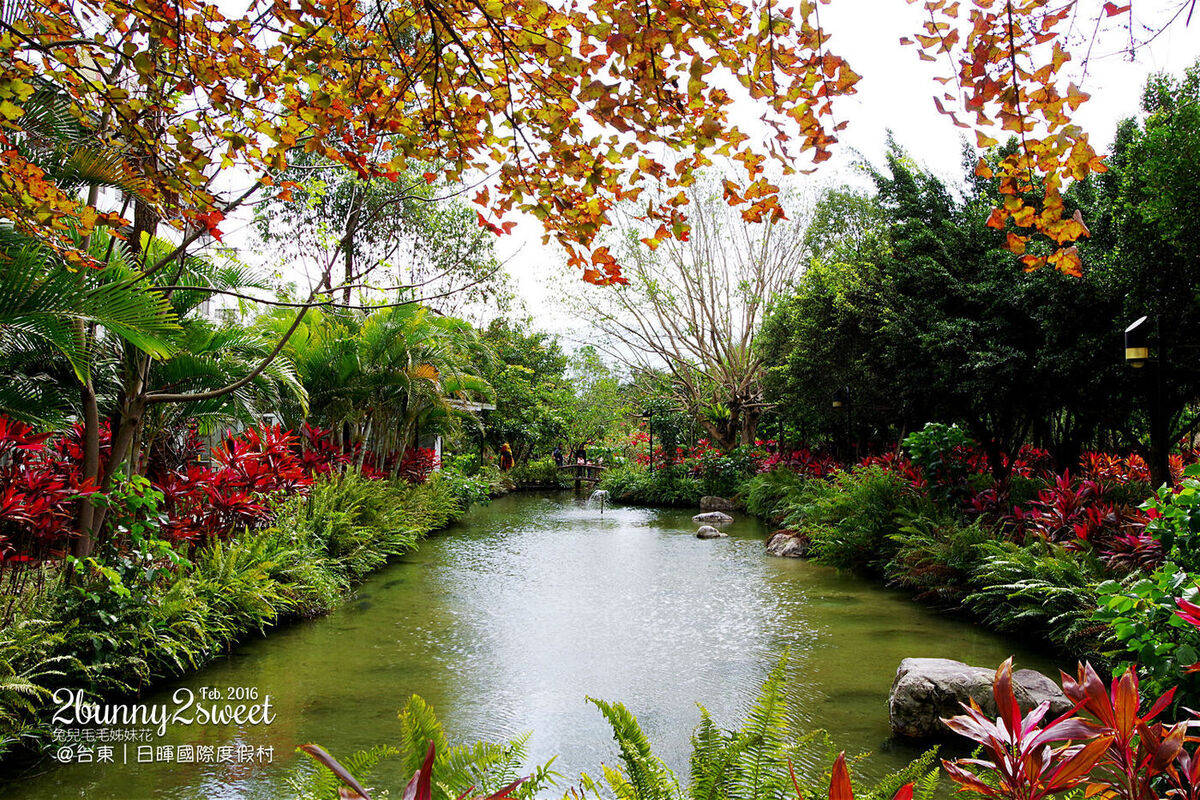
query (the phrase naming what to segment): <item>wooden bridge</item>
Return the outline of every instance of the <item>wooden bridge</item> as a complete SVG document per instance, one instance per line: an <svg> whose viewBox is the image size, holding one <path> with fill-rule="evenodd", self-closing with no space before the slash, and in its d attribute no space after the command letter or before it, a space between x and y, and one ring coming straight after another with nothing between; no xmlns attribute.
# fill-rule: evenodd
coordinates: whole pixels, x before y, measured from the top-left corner
<svg viewBox="0 0 1200 800"><path fill-rule="evenodd" d="M601 474L606 468L602 465L588 462L583 464L575 463L566 463L556 468L561 472L565 472L573 476L575 492L580 492L585 483L592 487L601 480Z"/></svg>

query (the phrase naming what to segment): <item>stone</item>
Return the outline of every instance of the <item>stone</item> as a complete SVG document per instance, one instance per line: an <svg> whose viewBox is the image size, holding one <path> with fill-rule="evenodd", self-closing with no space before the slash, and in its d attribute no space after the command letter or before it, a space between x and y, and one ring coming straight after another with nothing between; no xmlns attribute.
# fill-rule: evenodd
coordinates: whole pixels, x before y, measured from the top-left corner
<svg viewBox="0 0 1200 800"><path fill-rule="evenodd" d="M993 719L998 714L992 691L995 669L971 666L951 659L935 658L906 658L901 662L890 690L888 701L889 721L893 735L915 739L941 738L950 736L950 730L939 720L962 714L962 702L972 699ZM1071 710L1073 706L1053 680L1033 670L1022 669L1014 672L1014 692L1023 714L1045 700L1050 700L1049 719Z"/></svg>
<svg viewBox="0 0 1200 800"><path fill-rule="evenodd" d="M780 557L802 558L806 557L809 549L809 542L807 538L799 535L792 531L780 530L770 535L766 542L766 548L769 554Z"/></svg>
<svg viewBox="0 0 1200 800"><path fill-rule="evenodd" d="M703 496L700 500L700 506L701 510L707 512L711 511L726 512L733 512L736 508L736 504L731 500L717 496Z"/></svg>
<svg viewBox="0 0 1200 800"><path fill-rule="evenodd" d="M695 515L692 519L693 522L701 524L725 524L733 522L733 517L725 513L718 511L712 511Z"/></svg>
<svg viewBox="0 0 1200 800"><path fill-rule="evenodd" d="M697 538L704 539L726 538L728 535L709 525L704 525L698 529L695 535Z"/></svg>

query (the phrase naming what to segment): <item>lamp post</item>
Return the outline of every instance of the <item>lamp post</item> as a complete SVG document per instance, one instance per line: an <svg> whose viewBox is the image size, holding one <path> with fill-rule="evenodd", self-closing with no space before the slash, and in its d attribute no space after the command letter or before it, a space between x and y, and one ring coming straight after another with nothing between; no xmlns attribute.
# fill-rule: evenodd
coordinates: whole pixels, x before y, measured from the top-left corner
<svg viewBox="0 0 1200 800"><path fill-rule="evenodd" d="M1154 388L1147 387L1147 395L1153 394L1148 403L1150 415L1150 460L1151 480L1156 486L1171 480L1169 461L1169 435L1166 416L1163 412L1163 374L1165 366L1165 352L1158 317L1154 321L1154 336L1157 353L1153 358L1150 354L1150 331L1151 323L1148 316L1142 315L1124 330L1125 360L1132 369L1141 370L1147 365L1152 365L1154 373Z"/></svg>

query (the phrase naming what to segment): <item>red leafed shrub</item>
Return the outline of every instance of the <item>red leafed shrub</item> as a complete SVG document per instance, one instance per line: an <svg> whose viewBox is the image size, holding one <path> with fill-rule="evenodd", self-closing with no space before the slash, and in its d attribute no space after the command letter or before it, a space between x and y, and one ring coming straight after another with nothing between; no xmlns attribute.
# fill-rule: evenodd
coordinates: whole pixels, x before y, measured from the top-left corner
<svg viewBox="0 0 1200 800"><path fill-rule="evenodd" d="M813 478L826 478L836 472L839 466L836 460L828 454L816 453L806 446L802 446L789 452L773 452L764 459L759 468L759 472L768 472L781 467L787 468L798 474Z"/></svg>
<svg viewBox="0 0 1200 800"><path fill-rule="evenodd" d="M95 493L95 485L81 479L78 464L59 458L55 450L47 446L51 434L37 434L26 424L0 417L0 562L30 563L66 553L72 535L77 500L82 496Z"/></svg>
<svg viewBox="0 0 1200 800"><path fill-rule="evenodd" d="M1032 478L1052 474L1054 469L1054 461L1049 451L1026 444L1022 446L1013 460L1011 471L1011 475L1027 478Z"/></svg>
<svg viewBox="0 0 1200 800"><path fill-rule="evenodd" d="M1154 800L1159 797L1196 798L1200 773L1195 752L1186 749L1195 739L1186 735L1196 719L1167 724L1156 720L1172 703L1174 688L1158 698L1144 714L1136 672L1131 668L1106 686L1091 666L1081 664L1075 677L1062 673L1063 692L1076 708L1043 725L1049 705L1047 700L1022 717L1012 687L1011 658L997 670L993 690L1000 717L994 721L984 715L974 702L964 708L965 714L944 721L953 730L982 745L984 757L942 761L950 777L963 790L987 797L1038 800L1077 787L1084 787L1084 795L1127 800Z"/></svg>
<svg viewBox="0 0 1200 800"><path fill-rule="evenodd" d="M401 478L410 483L423 483L439 465L436 450L429 448L411 448L406 450L398 466L398 473Z"/></svg>
<svg viewBox="0 0 1200 800"><path fill-rule="evenodd" d="M1126 484L1132 482L1149 482L1150 478L1149 468L1140 456L1132 455L1125 457L1107 453L1085 452L1080 461L1082 475L1093 480L1109 483Z"/></svg>
<svg viewBox="0 0 1200 800"><path fill-rule="evenodd" d="M274 426L248 429L237 436L229 435L212 452L212 467L193 465L167 474L160 482L168 517L164 527L164 534L175 540L193 540L226 535L236 529L261 527L270 523L274 506L285 497L306 493L312 482L311 473L306 472L296 437Z"/></svg>
<svg viewBox="0 0 1200 800"><path fill-rule="evenodd" d="M863 467L878 466L888 473L899 475L913 488L920 489L927 487L926 480L920 468L913 464L909 458L896 451L892 450L882 455L874 455L865 457L859 461L859 466Z"/></svg>
<svg viewBox="0 0 1200 800"><path fill-rule="evenodd" d="M310 476L327 474L349 463L349 457L333 444L330 430L316 427L304 422L300 428L301 442L300 461L305 474Z"/></svg>

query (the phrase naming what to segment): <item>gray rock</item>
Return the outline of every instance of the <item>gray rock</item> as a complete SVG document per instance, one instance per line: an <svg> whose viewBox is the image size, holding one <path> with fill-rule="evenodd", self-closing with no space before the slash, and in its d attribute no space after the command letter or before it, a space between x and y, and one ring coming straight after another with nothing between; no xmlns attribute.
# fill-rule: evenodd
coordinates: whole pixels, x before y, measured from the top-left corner
<svg viewBox="0 0 1200 800"><path fill-rule="evenodd" d="M704 525L698 529L695 535L697 538L704 539L726 538L728 535L709 525Z"/></svg>
<svg viewBox="0 0 1200 800"><path fill-rule="evenodd" d="M733 522L733 517L725 513L718 511L712 511L695 515L692 519L693 522L703 524L725 524Z"/></svg>
<svg viewBox="0 0 1200 800"><path fill-rule="evenodd" d="M710 511L731 512L736 509L736 504L731 500L717 496L703 496L700 500L700 506L701 510L706 512Z"/></svg>
<svg viewBox="0 0 1200 800"><path fill-rule="evenodd" d="M766 541L766 548L769 554L781 557L803 558L807 556L809 548L809 543L806 539L796 536L791 531L782 530L771 534Z"/></svg>
<svg viewBox="0 0 1200 800"><path fill-rule="evenodd" d="M972 698L991 718L998 714L992 692L995 669L975 667L954 660L938 658L906 658L901 662L890 690L888 702L890 728L894 735L917 739L948 736L950 732L940 720L963 713L961 704ZM1014 692L1023 714L1045 700L1050 700L1050 718L1065 713L1073 707L1056 684L1049 678L1033 670L1014 671Z"/></svg>

